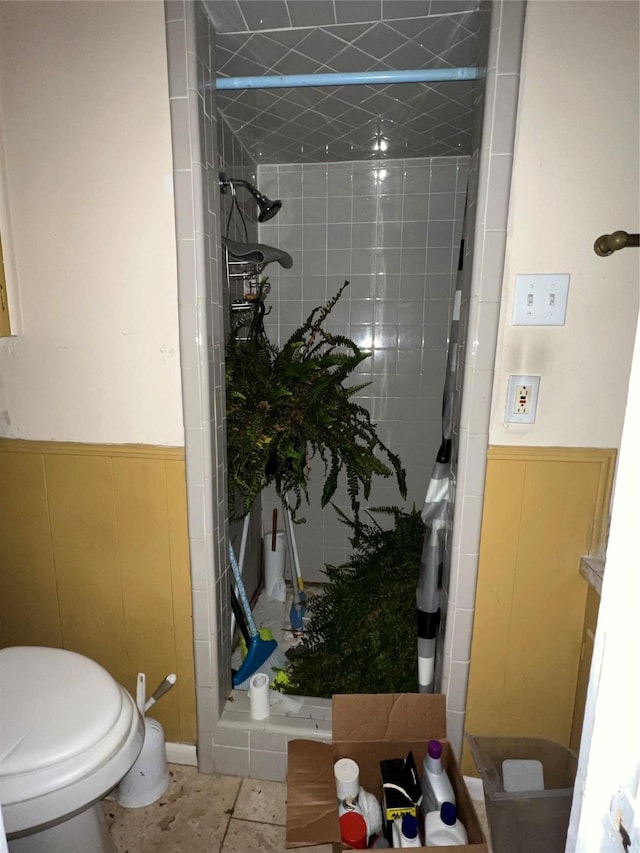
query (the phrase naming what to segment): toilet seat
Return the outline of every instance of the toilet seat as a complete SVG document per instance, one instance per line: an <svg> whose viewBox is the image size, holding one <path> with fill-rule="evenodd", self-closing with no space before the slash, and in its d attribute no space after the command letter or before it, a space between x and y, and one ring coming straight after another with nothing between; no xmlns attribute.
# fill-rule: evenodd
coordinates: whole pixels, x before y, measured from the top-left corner
<svg viewBox="0 0 640 853"><path fill-rule="evenodd" d="M12 647L0 650L0 796L7 833L12 833L54 821L83 807L100 798L118 783L136 759L144 740L144 723L130 695L97 663L81 655L66 650L38 647Z"/></svg>

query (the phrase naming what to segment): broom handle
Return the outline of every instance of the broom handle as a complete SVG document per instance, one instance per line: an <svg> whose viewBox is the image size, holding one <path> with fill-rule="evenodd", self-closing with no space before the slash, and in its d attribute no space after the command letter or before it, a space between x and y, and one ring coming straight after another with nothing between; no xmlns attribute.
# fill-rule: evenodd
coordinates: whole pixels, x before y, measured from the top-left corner
<svg viewBox="0 0 640 853"><path fill-rule="evenodd" d="M251 640L242 609L239 602L232 584L231 587L231 604L234 615L248 649Z"/></svg>
<svg viewBox="0 0 640 853"><path fill-rule="evenodd" d="M287 505L284 498L282 499L283 507L284 527L287 549L288 559L291 573L293 600L296 605L300 603L299 592L299 588L297 582L297 576L295 568L293 552L293 547L289 522L289 516L287 510Z"/></svg>
<svg viewBox="0 0 640 853"><path fill-rule="evenodd" d="M238 564L240 568L240 573L244 572L244 564L246 553L251 513L248 513L243 520L243 524Z"/></svg>
<svg viewBox="0 0 640 853"><path fill-rule="evenodd" d="M272 552L276 552L277 548L277 508L273 508L272 525L272 533L271 548Z"/></svg>
<svg viewBox="0 0 640 853"><path fill-rule="evenodd" d="M251 513L249 513L243 518L243 522L239 558L239 569L241 576L244 568L244 562L248 537ZM236 618L235 613L232 613L230 625L230 636L234 636Z"/></svg>
<svg viewBox="0 0 640 853"><path fill-rule="evenodd" d="M229 543L229 556L234 577L238 588L238 592L249 628L250 633L252 637L258 636L258 633L247 596L236 558L231 543Z"/></svg>
<svg viewBox="0 0 640 853"><path fill-rule="evenodd" d="M291 510L288 503L285 498L290 534L293 554L293 560L295 568L295 577L297 586L299 591L304 591L304 586L298 553Z"/></svg>

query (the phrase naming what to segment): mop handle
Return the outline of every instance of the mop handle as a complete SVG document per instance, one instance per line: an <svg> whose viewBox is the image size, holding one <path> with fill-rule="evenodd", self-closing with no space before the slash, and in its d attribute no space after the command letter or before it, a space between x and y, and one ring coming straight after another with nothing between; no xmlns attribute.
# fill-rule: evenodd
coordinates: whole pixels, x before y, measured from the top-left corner
<svg viewBox="0 0 640 853"><path fill-rule="evenodd" d="M272 533L271 548L272 552L276 552L277 548L277 508L274 508L272 518Z"/></svg>
<svg viewBox="0 0 640 853"><path fill-rule="evenodd" d="M296 606L299 602L299 591L293 556L293 548L291 540L291 533L289 527L288 516L283 502L283 522L286 544L286 551L291 574L293 601Z"/></svg>
<svg viewBox="0 0 640 853"><path fill-rule="evenodd" d="M285 496L286 514L288 521L293 555L293 560L295 568L296 580L299 592L304 592L304 583L301 570L296 541L291 510L286 498Z"/></svg>
<svg viewBox="0 0 640 853"><path fill-rule="evenodd" d="M250 513L244 516L243 524L239 558L238 563L241 576L244 566L244 561L250 521ZM235 629L235 613L232 613L232 616L230 624L230 633L232 637Z"/></svg>
<svg viewBox="0 0 640 853"><path fill-rule="evenodd" d="M244 586L240 572L231 543L229 543L229 555L232 569L238 588L238 593L241 600L249 628L251 636L254 637L258 635L258 633Z"/></svg>

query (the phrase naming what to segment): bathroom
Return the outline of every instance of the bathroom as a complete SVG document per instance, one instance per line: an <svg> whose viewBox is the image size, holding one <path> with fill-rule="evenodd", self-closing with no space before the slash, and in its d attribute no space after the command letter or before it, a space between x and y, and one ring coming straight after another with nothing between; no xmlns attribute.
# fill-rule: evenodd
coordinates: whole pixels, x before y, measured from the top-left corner
<svg viewBox="0 0 640 853"><path fill-rule="evenodd" d="M65 18L65 7L50 15L46 4L6 4L17 8L4 12L3 75L12 85L3 92L3 113L22 120L2 130L15 205L11 219L21 294L14 338L2 343L3 393L3 472L29 512L11 514L9 528L22 529L29 517L28 554L35 571L12 580L2 617L3 642L73 646L108 665L131 690L140 668L159 680L178 659L181 685L165 698L168 740L182 745L196 743L196 698L198 757L203 771L214 770L213 738L228 690L228 673L216 661L228 660L228 642L217 627L228 624L210 567L226 565L225 505L222 428L209 429L221 407L222 296L208 303L204 280L195 276L209 270L209 258L195 247L187 229L174 236L173 201L166 180L182 140L171 137L170 111L189 121L188 89L167 78L166 30L186 32L177 15L182 4L170 4L167 22L160 4L132 4L116 13L97 3L86 32ZM519 136L516 212L527 224L515 232L503 280L509 309L513 275L524 270L571 270L589 299L580 316L581 334L570 326L547 347L544 331L526 330L526 346L518 342L516 329L505 327L496 351L507 227L506 202L511 160L505 149L486 149L485 176L505 201L502 213L492 200L482 246L484 264L474 258L478 300L472 303L475 348L466 363L468 465L459 467L457 521L465 539L454 545L456 560L472 578L478 555L486 445L491 428L492 444L619 447L636 303L629 255L612 258L615 268L587 253L597 234L619 227L632 229L632 202L624 216L610 201L605 178L591 172L591 186L601 187L597 211L576 225L563 207L567 190L541 169L539 151L549 152L542 165L566 160L536 124L550 83L535 63L536 47L547 42L554 24L540 19L535 2L529 14L528 95L521 103L526 130ZM563 382L582 370L607 405L575 421L566 413L584 407L578 395L566 401L557 385L549 386L535 428L508 430L501 423L506 375L551 369ZM474 600L465 588L457 598L461 610L450 623L449 726L453 740L462 741ZM585 106L561 140L566 147L585 152L574 168L560 169L577 193L584 191L582 162L596 162L611 143L593 136L591 114ZM149 550L132 529L119 549L107 524L113 515L112 493L117 495L119 519L145 512L145 530L167 535L167 505L176 538L169 553ZM185 463L167 451L186 445L191 553L186 559L180 533L182 489L173 471ZM116 57L96 43L93 55L94 91L85 86L83 42L107 31L122 44ZM194 190L191 156L175 164L174 198L189 210ZM499 93L514 103L518 68L509 36ZM28 26L30 43L44 45L35 59L10 50ZM36 482L44 458L49 503L23 484ZM613 268L626 297L615 304L605 298ZM221 759L248 763L247 748L231 745L221 749ZM600 30L596 5L582 17L585 37ZM197 228L224 228L216 209L198 219ZM163 457L127 457L136 447L165 448ZM619 165L617 199L624 198L630 169ZM560 246L548 232L570 223L572 229ZM4 565L24 558L24 546L12 546ZM598 330L603 317L616 329L615 342ZM55 72L61 56L78 58L64 74ZM536 195L539 180L554 203L543 207ZM91 527L92 537L69 539L78 524ZM283 752L264 750L264 762L281 763ZM92 614L96 599L105 602L99 628ZM75 264L67 264L60 246L74 246ZM214 254L211 274L219 281L220 254ZM175 309L175 273L179 274L179 321ZM164 512L146 495L165 495ZM52 454L52 445L67 443L65 456ZM514 27L506 4L501 24ZM579 45L570 41L573 59L583 54ZM218 163L210 163L211 180L217 180ZM568 74L561 62L548 70ZM557 24L567 24L559 3ZM195 647L195 675L188 676ZM88 459L81 449L99 447ZM609 369L623 377L612 383ZM490 400L496 371L495 403ZM19 454L8 448L22 442Z"/></svg>

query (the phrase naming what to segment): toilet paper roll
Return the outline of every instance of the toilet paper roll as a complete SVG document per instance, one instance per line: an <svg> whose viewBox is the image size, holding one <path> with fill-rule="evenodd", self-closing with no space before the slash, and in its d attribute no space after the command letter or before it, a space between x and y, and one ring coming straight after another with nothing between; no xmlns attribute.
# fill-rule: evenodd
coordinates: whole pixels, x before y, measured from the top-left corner
<svg viewBox="0 0 640 853"><path fill-rule="evenodd" d="M269 687L269 677L264 673L259 672L252 676L249 682L248 693L250 704L250 715L252 719L257 720L266 719L269 715L270 700Z"/></svg>
<svg viewBox="0 0 640 853"><path fill-rule="evenodd" d="M360 790L359 777L359 767L356 762L348 758L342 758L335 762L334 769L337 796L339 801L343 801L348 797L357 798Z"/></svg>

